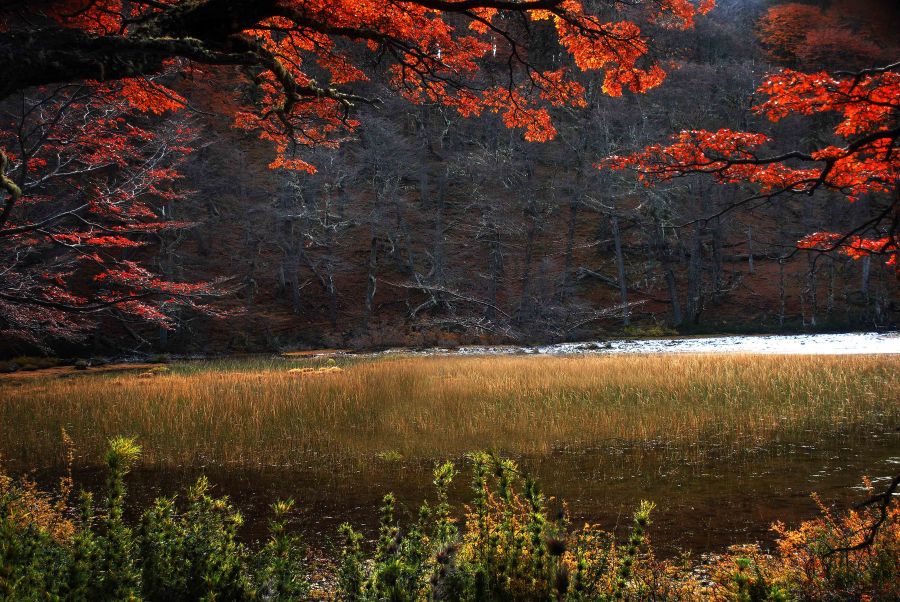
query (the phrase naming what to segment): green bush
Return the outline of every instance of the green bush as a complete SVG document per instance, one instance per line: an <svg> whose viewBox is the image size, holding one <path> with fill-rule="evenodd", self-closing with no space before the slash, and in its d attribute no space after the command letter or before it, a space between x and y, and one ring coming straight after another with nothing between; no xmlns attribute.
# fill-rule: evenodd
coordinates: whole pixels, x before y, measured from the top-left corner
<svg viewBox="0 0 900 602"><path fill-rule="evenodd" d="M124 520L125 477L141 451L132 439L120 438L111 441L106 458L107 470L106 499L101 511L95 508L91 495L81 495L77 519L64 518L70 512L62 500L52 505L28 483L14 484L6 476L0 485L0 600L39 600L104 601L132 600L165 601L223 600L301 600L309 592L298 539L285 531L285 519L293 502L276 503L269 541L259 550L252 551L237 540L237 529L243 520L227 499L210 497L208 483L204 477L188 490L184 507L174 498L160 498L143 515L136 530ZM44 509L40 515L33 508Z"/></svg>
<svg viewBox="0 0 900 602"><path fill-rule="evenodd" d="M635 516L630 536L625 545L617 545L613 537L589 526L579 530L571 530L566 512L561 510L550 517L544 497L534 481L522 477L513 461L482 452L473 455L472 503L461 531L453 520L447 492L456 469L449 463L438 466L434 472L437 500L433 507L423 503L416 523L403 532L395 520L393 495L386 496L382 507L378 543L369 558L360 549L360 537L348 524L341 527L346 541L339 575L340 599L351 601L469 600L474 601L526 600L609 600L639 596L643 580L633 579L636 565L642 563L652 503L643 503Z"/></svg>
<svg viewBox="0 0 900 602"><path fill-rule="evenodd" d="M394 495L386 495L382 503L378 539L370 550L350 524L342 524L343 551L326 598L354 602L470 601L474 602L525 601L702 600L768 602L831 600L894 600L900 593L900 510L894 505L835 516L824 510L824 518L806 522L793 532L780 525L777 552L765 554L756 546L744 546L701 565L656 560L647 536L653 504L641 502L624 542L592 525L572 528L564 505L543 496L536 483L522 476L514 462L491 454L472 454L471 500L461 521L451 509L448 491L457 469L451 462L438 465L434 470L435 500L421 504L416 521L404 528L398 521ZM134 525L125 520L125 477L141 453L133 439L117 438L108 443L106 495L99 505L85 492L71 505L72 479L64 478L56 496L41 491L29 480L14 481L0 472L0 600L135 601L186 601L303 600L311 597L303 548L287 528L294 501L275 502L267 542L254 545L242 543L236 535L243 519L227 498L212 497L208 481L201 477L182 498L158 498ZM831 556L828 550L857 543L879 519L880 530L869 545Z"/></svg>

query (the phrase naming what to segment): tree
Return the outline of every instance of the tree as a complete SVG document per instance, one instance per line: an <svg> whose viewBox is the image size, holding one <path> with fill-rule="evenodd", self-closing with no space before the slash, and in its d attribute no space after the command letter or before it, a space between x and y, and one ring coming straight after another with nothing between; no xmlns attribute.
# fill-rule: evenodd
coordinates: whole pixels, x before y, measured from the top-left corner
<svg viewBox="0 0 900 602"><path fill-rule="evenodd" d="M878 19L886 15L879 15L879 7L837 2L825 9L814 5L789 2L771 7L759 21L757 29L760 40L772 59L794 67L801 66L814 68L829 67L850 68L879 63L892 50L896 49L890 35L881 37L876 29Z"/></svg>
<svg viewBox="0 0 900 602"><path fill-rule="evenodd" d="M900 174L900 156L896 148L900 130L900 62L885 67L833 73L805 73L788 69L769 75L757 91L765 100L753 108L774 123L793 115L815 116L836 113L840 120L832 132L836 142L808 151L760 152L777 143L765 134L721 129L717 131L685 130L675 136L671 145L656 144L628 156L612 156L599 165L615 169L633 168L647 184L692 174L707 174L720 183L752 183L760 189L758 193L728 207L766 202L780 195L812 195L830 192L852 202L866 196L872 204L873 215L845 232L815 232L798 241L799 248L841 252L855 259L881 254L889 265L897 266L897 256L900 251L900 190L897 185Z"/></svg>
<svg viewBox="0 0 900 602"><path fill-rule="evenodd" d="M587 12L577 0L418 0L383 2L379 0L183 0L174 2L102 0L58 0L35 10L29 2L3 12L5 31L0 51L7 66L0 98L27 87L79 80L125 80L131 89L124 92L139 106L155 100L164 89L142 78L173 65L183 71L192 64L241 66L250 70L258 102L235 115L235 123L273 141L280 153L272 165L312 171L313 166L291 155L295 145L328 143L356 125L346 114L353 103L366 100L346 88L368 78L360 65L366 56L387 60L394 86L412 102L439 101L469 116L487 110L502 113L508 126L524 128L527 140L547 140L555 134L546 106L583 102L581 87L563 70L541 72L533 67L517 34L543 21L551 22L559 42L581 70L604 69L606 93L618 96L626 88L639 93L660 84L666 73L648 56L648 41L634 20L606 21ZM696 15L711 10L711 0L701 0L698 7L688 0L657 0L643 3L652 18L674 27L690 27ZM491 53L498 38L506 44L509 81L482 89L472 86L483 58ZM608 2L608 8L618 11L618 3Z"/></svg>
<svg viewBox="0 0 900 602"><path fill-rule="evenodd" d="M572 68L604 71L603 92L616 97L626 89L640 93L660 84L666 75L649 51L649 41L637 22L649 20L664 27L687 28L712 8L712 0L652 0L625 5L613 1L587 4L574 0L186 0L49 0L5 3L0 10L0 102L16 95L33 98L23 118L39 118L34 131L58 133L42 135L40 148L56 154L56 165L32 149L13 151L22 130L6 123L0 148L0 231L7 256L0 283L3 328L36 342L41 309L54 310L49 334L72 337L84 332L88 322L70 320L70 314L89 315L112 308L166 324L166 304L195 304L191 298L212 291L209 284L169 282L154 275L125 251L145 244L132 235L180 225L164 219L148 199L174 200L177 175L172 158L186 151L186 132L175 127L167 144L141 124L142 115L162 115L184 109L188 103L179 91L211 73L238 67L248 85L241 107L233 112L234 126L253 131L274 144L276 155L270 167L314 172L316 168L297 154L301 146L333 146L351 136L358 124L349 113L355 103L378 102L356 92L367 79L368 64L375 63L388 73L394 89L412 103L437 102L468 116L494 111L510 128L521 128L527 141L546 141L556 135L548 107L584 104L583 88L572 76ZM528 39L534 30L549 32L570 57L571 66L543 71L529 54ZM64 208L55 188L43 214L31 210L40 192L59 176L79 198ZM48 245L64 246L74 258L45 269L46 256L22 249L35 244L28 236L40 235ZM94 268L94 290L75 293L70 285L71 261ZM97 179L118 176L127 191ZM483 66L488 59L494 67L492 77L483 77ZM600 14L617 16L607 22Z"/></svg>
<svg viewBox="0 0 900 602"><path fill-rule="evenodd" d="M134 109L121 97L119 85L60 85L21 95L13 112L2 114L1 145L16 149L0 156L7 198L0 217L0 336L41 346L45 338L76 339L86 333L98 313L115 309L123 319L136 318L168 327L173 324L172 308L187 305L204 310L197 298L214 291L212 283L180 283L161 278L142 267L136 256L154 234L186 228L189 224L167 219L165 206L183 196L174 186L179 161L189 152L196 133L182 121L173 121L155 129L134 125Z"/></svg>

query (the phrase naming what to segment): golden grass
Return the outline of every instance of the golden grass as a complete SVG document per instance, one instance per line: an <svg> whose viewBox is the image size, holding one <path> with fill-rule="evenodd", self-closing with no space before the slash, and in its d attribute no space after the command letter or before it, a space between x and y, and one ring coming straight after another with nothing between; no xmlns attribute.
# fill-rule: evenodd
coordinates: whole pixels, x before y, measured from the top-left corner
<svg viewBox="0 0 900 602"><path fill-rule="evenodd" d="M510 453L544 453L561 447L578 448L614 443L669 445L678 448L721 446L734 450L791 441L807 442L835 434L895 428L900 422L900 360L885 356L807 356L659 355L655 356L609 356L399 357L339 363L343 369L316 373L314 377L290 371L298 366L322 366L281 360L262 362L253 360L174 364L170 372L145 379L133 374L90 375L12 383L0 381L0 456L31 466L53 466L62 460L61 427L77 442L86 462L97 462L108 438L121 434L137 436L145 452L143 461L152 465L289 465L333 460L372 459L388 451L409 458L446 458L479 449L495 449Z"/></svg>

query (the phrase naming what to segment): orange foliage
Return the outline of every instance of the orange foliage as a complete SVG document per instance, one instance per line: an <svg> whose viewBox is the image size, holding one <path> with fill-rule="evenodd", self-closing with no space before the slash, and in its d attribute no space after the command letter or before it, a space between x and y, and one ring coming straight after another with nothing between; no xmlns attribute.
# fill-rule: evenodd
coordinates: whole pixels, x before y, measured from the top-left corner
<svg viewBox="0 0 900 602"><path fill-rule="evenodd" d="M898 571L900 556L900 508L895 502L887 508L887 519L879 527L872 543L851 551L839 551L862 543L880 517L880 508L872 507L836 515L819 501L818 497L814 495L821 517L801 523L796 529L790 529L778 521L771 527L778 537L774 551L766 553L756 544L730 547L729 553L718 557L704 572L710 585L706 590L695 590L688 599L698 599L727 601L734 600L896 600L900 594L900 583ZM750 595L750 590L756 590L757 598ZM865 482L871 493L872 484Z"/></svg>
<svg viewBox="0 0 900 602"><path fill-rule="evenodd" d="M255 104L236 115L235 127L258 131L263 138L274 142L279 157L269 166L311 171L315 168L295 156L297 146L340 143L357 125L346 114L353 97L335 88L366 80L357 50L362 47L379 56L392 56L392 83L410 102L435 102L456 108L465 117L487 110L501 114L506 126L523 129L528 141L546 141L557 135L545 106L584 106L583 90L565 69L539 74L521 57L521 49L513 48L519 80L506 86L485 86L479 80L481 63L495 50L496 33L504 28L503 13L526 12L534 21L546 21L556 32L559 43L581 70L604 70L604 92L617 97L626 90L641 93L662 83L665 71L648 56L648 41L635 22L623 20L606 22L588 13L580 0L565 0L538 10L527 6L498 8L477 2L463 8L413 1L390 3L379 0L285 0L268 16L238 34L259 52L261 69L254 76L259 94ZM177 0L149 3L126 3L119 0L59 0L52 13L60 24L102 36L129 37L135 24L188 2ZM712 10L714 0L658 0L648 4L649 17L665 26L684 29L693 26L695 18ZM160 112L184 106L182 97L161 85L134 78L123 83L120 90L144 111ZM312 75L313 71L326 74L325 82Z"/></svg>
<svg viewBox="0 0 900 602"><path fill-rule="evenodd" d="M10 477L0 468L0 516L19 528L31 527L43 532L55 540L62 542L70 539L76 533L76 526L69 516L71 496L74 484L71 474L71 470L74 459L74 444L64 429L60 434L67 468L65 476L60 479L58 489L54 494L42 491L33 480L26 478L15 480Z"/></svg>
<svg viewBox="0 0 900 602"><path fill-rule="evenodd" d="M757 27L759 39L772 59L785 63L815 66L866 66L885 58L885 53L872 37L874 33L869 27L850 27L846 8L839 5L827 9L807 4L787 3L771 7L760 20ZM854 14L858 11L853 7Z"/></svg>
<svg viewBox="0 0 900 602"><path fill-rule="evenodd" d="M129 105L137 111L159 115L172 111L177 111L185 107L187 102L181 95L157 82L142 78L130 78L121 80L112 86L118 94L127 101Z"/></svg>
<svg viewBox="0 0 900 602"><path fill-rule="evenodd" d="M754 107L754 111L775 122L792 115L837 114L840 119L834 130L834 136L848 140L843 146L831 145L809 153L792 152L767 156L759 150L773 141L763 134L724 129L714 132L700 130L684 131L676 135L670 145L656 144L630 155L608 157L597 167L615 169L636 169L645 185L693 173L709 174L722 184L751 183L759 186L761 195L792 193L810 194L820 189L828 189L844 195L851 203L864 195L896 194L900 171L900 155L895 149L900 132L896 124L900 107L900 68L895 65L884 69L863 70L856 74L836 75L825 72L805 73L788 69L769 75L757 91L765 100ZM800 248L821 249L831 245L854 258L873 253L886 254L890 265L895 265L900 239L894 231L871 238L856 236L841 240L841 235L817 233L801 241Z"/></svg>
<svg viewBox="0 0 900 602"><path fill-rule="evenodd" d="M828 554L833 550L852 547L861 543L876 519L877 509L852 510L841 516L836 516L816 499L821 511L821 518L802 523L796 530L790 530L780 523L774 524L773 529L779 536L778 542L777 571L781 580L791 583L801 599L825 599L839 589L846 589L858 599L898 599L900 595L900 581L889 576L897 571L897 561L900 556L900 507L895 503L888 507L888 517L878 532L872 545L857 550ZM872 490L871 484L867 483L868 490Z"/></svg>

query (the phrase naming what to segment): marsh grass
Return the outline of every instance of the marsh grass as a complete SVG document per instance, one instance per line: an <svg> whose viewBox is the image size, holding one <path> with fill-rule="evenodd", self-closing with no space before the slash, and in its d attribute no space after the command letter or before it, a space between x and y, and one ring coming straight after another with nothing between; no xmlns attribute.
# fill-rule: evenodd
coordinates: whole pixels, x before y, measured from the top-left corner
<svg viewBox="0 0 900 602"><path fill-rule="evenodd" d="M893 430L900 422L900 361L882 356L809 356L659 355L653 356L493 357L386 357L337 361L338 370L308 375L290 369L326 367L326 360L244 359L169 364L169 372L142 378L137 374L90 375L12 383L0 380L0 454L7 460L33 467L59 466L65 456L59 435L63 427L78 444L85 463L99 463L107 439L122 434L137 437L145 451L141 461L150 466L283 466L315 462L377 461L387 453L412 460L453 457L482 448L517 454L537 454L607 445L649 445L684 450L709 447L732 452L794 442L814 442L821 438Z"/></svg>

